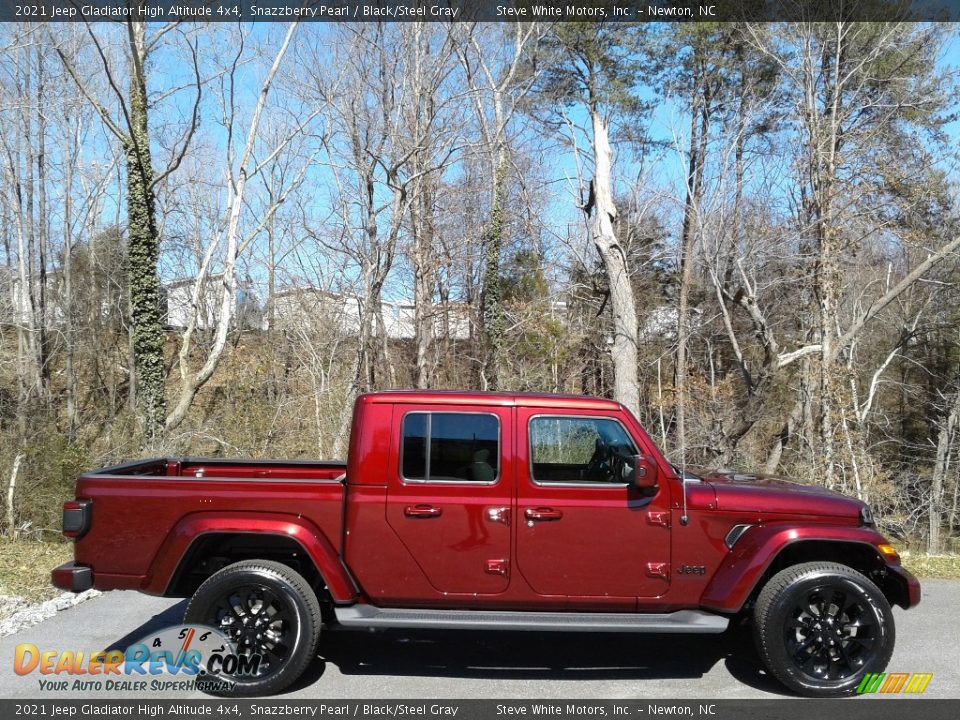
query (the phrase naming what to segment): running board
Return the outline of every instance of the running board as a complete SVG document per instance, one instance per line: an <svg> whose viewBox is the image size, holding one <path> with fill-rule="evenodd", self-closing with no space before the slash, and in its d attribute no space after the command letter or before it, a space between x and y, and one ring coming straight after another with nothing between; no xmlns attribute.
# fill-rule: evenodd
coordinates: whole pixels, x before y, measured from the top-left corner
<svg viewBox="0 0 960 720"><path fill-rule="evenodd" d="M686 610L665 614L634 613L534 612L400 609L382 609L367 604L335 608L336 618L341 625L348 627L381 628L483 629L541 631L680 633L720 633L726 630L729 622L726 617L696 610Z"/></svg>

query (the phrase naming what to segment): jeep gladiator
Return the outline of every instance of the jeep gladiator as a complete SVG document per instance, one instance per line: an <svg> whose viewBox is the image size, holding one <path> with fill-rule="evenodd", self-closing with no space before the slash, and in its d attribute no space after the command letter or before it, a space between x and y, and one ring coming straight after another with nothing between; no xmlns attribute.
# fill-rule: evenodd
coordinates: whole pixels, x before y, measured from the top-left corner
<svg viewBox="0 0 960 720"><path fill-rule="evenodd" d="M866 673L883 671L892 654L895 634L891 604L910 609L920 601L920 584L901 565L896 551L877 530L865 503L830 491L752 475L682 472L668 462L632 414L617 402L587 397L504 393L395 391L361 395L356 401L347 462L156 459L133 462L84 474L63 509L64 534L75 539L75 560L53 570L53 583L64 590L129 589L171 597L191 597L184 621L218 629L235 644L238 654L261 657L256 673L237 678L227 694L254 695L278 692L296 679L315 656L322 626L589 631L656 633L721 633L734 621L751 620L759 656L774 676L798 694L821 697L852 694Z"/></svg>

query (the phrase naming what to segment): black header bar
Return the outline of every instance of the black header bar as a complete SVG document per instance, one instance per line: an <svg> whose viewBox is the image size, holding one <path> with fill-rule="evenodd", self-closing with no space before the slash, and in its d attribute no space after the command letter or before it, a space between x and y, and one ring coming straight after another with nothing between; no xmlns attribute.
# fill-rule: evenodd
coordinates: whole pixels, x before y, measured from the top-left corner
<svg viewBox="0 0 960 720"><path fill-rule="evenodd" d="M274 698L250 699L200 699L186 698L178 700L70 699L0 700L0 712L4 718L31 720L64 720L71 718L95 717L99 720L133 720L141 718L197 718L246 720L268 716L285 720L304 718L319 720L387 720L413 718L423 720L507 720L520 716L528 720L548 716L553 720L608 720L615 718L634 720L664 716L678 716L703 720L808 720L812 717L826 718L841 717L847 720L900 720L905 716L933 720L954 720L960 711L960 700L929 700L918 697L900 698L809 700L792 698L777 700L672 700L668 699L602 700L376 700L300 700L282 696Z"/></svg>
<svg viewBox="0 0 960 720"><path fill-rule="evenodd" d="M903 20L960 22L960 0L523 0L0 0L0 22L119 22L130 18L155 22L186 20L206 22L289 22L295 19L312 22L385 22L444 21L464 22L483 21L516 22L545 21L662 22L759 21Z"/></svg>

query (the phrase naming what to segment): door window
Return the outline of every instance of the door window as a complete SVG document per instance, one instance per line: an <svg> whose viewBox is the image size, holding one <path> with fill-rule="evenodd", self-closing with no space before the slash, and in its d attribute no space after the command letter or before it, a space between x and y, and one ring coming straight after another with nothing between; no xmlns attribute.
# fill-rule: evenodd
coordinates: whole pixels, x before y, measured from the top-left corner
<svg viewBox="0 0 960 720"><path fill-rule="evenodd" d="M532 479L538 484L575 483L626 484L636 462L637 451L633 441L619 422L610 418L594 417L558 417L538 416L529 421L529 435Z"/></svg>
<svg viewBox="0 0 960 720"><path fill-rule="evenodd" d="M465 482L494 483L499 475L499 418L494 415L475 413L442 413L412 412L404 415L402 429L401 474L405 480L427 482Z"/></svg>

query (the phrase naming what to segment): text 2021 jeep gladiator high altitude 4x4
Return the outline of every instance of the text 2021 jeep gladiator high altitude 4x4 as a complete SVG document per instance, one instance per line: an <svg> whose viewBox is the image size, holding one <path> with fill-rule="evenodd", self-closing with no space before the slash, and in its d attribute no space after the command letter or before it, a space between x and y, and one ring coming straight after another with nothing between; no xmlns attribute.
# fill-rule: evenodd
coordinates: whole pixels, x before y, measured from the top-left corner
<svg viewBox="0 0 960 720"><path fill-rule="evenodd" d="M356 400L348 462L317 462L155 459L118 466L80 476L74 499L64 504L64 534L75 539L75 561L53 570L53 584L64 589L129 589L190 600L184 621L216 628L231 638L240 654L262 657L256 673L235 679L232 695L275 693L297 679L316 654L322 619L346 626L689 633L722 633L734 617L752 614L758 651L768 670L793 691L814 697L853 693L865 673L883 671L892 654L895 634L891 604L910 609L920 601L919 583L901 567L896 551L876 530L866 504L822 489L745 475L713 474L682 479L632 415L619 403L595 398L544 395L419 391L366 394Z"/></svg>

